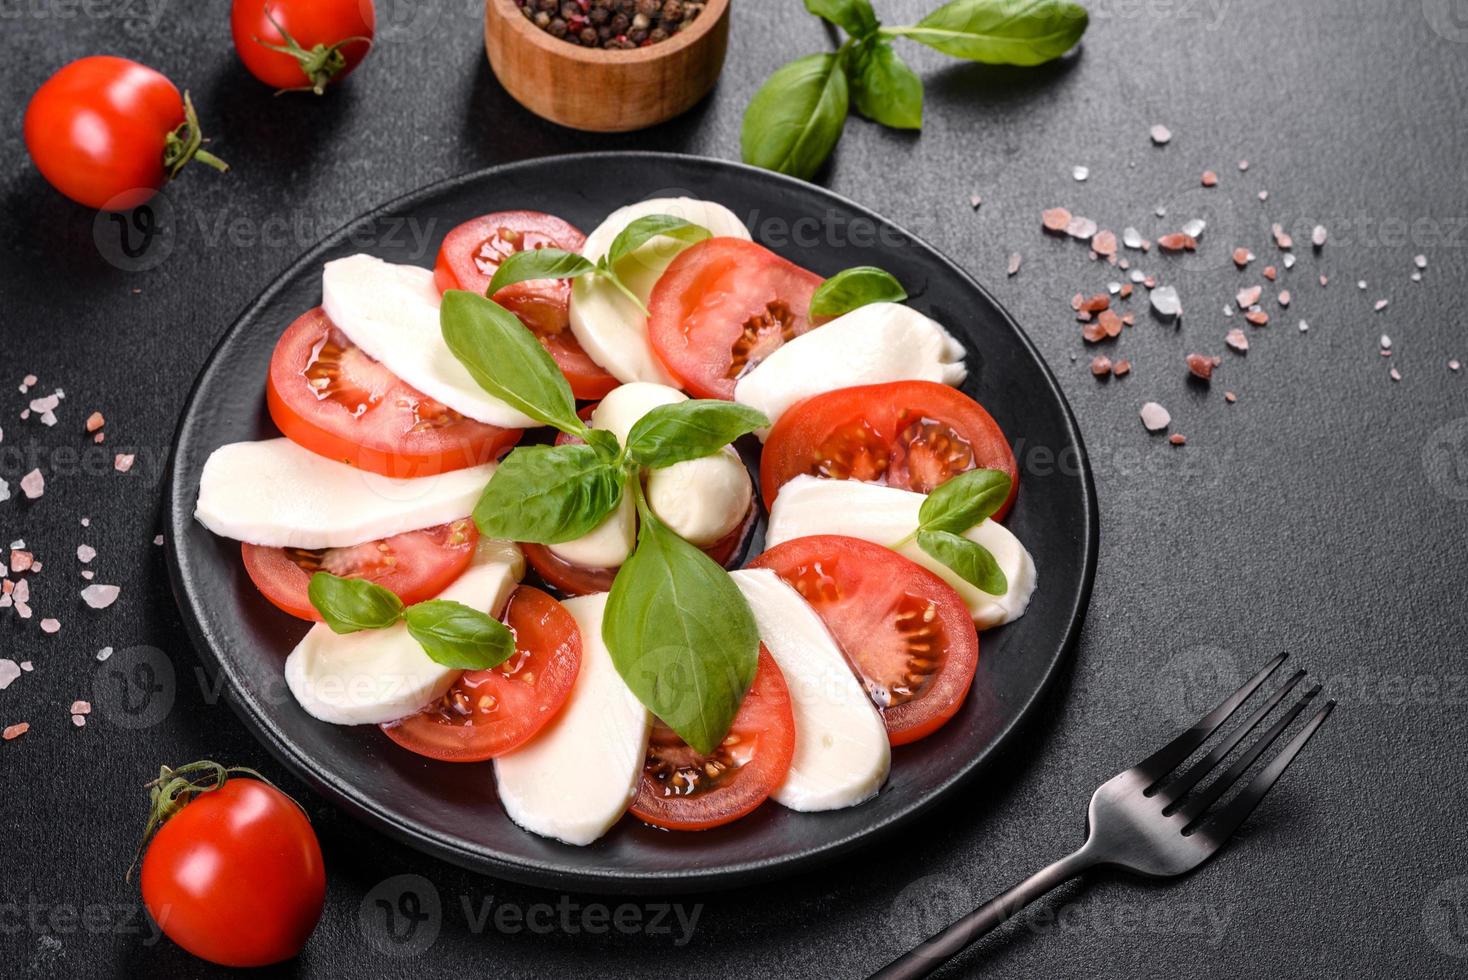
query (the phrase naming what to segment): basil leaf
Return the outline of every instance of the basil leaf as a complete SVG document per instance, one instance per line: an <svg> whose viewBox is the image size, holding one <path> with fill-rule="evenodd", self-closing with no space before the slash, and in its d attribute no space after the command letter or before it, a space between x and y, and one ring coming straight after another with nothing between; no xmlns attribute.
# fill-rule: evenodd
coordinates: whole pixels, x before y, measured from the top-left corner
<svg viewBox="0 0 1468 980"><path fill-rule="evenodd" d="M583 435L584 440L595 449L600 456L609 462L617 462L621 452L621 446L614 433L604 430L589 429Z"/></svg>
<svg viewBox="0 0 1468 980"><path fill-rule="evenodd" d="M840 56L833 53L822 53L797 59L776 70L756 93L746 109L741 130L741 151L744 162L802 178L812 177L831 153L843 130L848 110L848 87Z"/></svg>
<svg viewBox="0 0 1468 980"><path fill-rule="evenodd" d="M508 628L492 617L465 604L449 600L428 600L409 607L404 616L408 631L432 660L446 667L469 670L485 669L503 663L515 650L515 638Z"/></svg>
<svg viewBox="0 0 1468 980"><path fill-rule="evenodd" d="M637 549L619 571L609 592L602 633L616 669L638 699L699 753L710 754L724 738L755 675L760 637L746 601L726 571L701 551L661 524L649 511L639 505L642 519Z"/></svg>
<svg viewBox="0 0 1468 980"><path fill-rule="evenodd" d="M1007 499L1011 486L1011 479L1003 471L991 469L975 469L958 474L934 489L924 500L919 511L919 522L922 529L944 531L961 534L991 516Z"/></svg>
<svg viewBox="0 0 1468 980"><path fill-rule="evenodd" d="M923 95L923 82L902 59L888 41L875 37L863 42L852 54L850 78L852 101L862 115L884 126L899 129L920 129L922 125Z"/></svg>
<svg viewBox="0 0 1468 980"><path fill-rule="evenodd" d="M569 444L560 446L528 446L515 448L499 465L474 508L473 517L482 535L492 538L551 545L580 538L598 526L620 503L623 486L623 471L593 445Z"/></svg>
<svg viewBox="0 0 1468 980"><path fill-rule="evenodd" d="M917 543L922 550L951 569L967 582L992 595L1001 596L1008 591L1007 578L990 552L984 547L969 539L947 531L920 530L917 535Z"/></svg>
<svg viewBox="0 0 1468 980"><path fill-rule="evenodd" d="M322 571L313 574L308 584L308 598L330 629L337 634L347 634L366 629L380 629L395 624L403 612L403 605L398 596L386 588L363 579L339 577Z"/></svg>
<svg viewBox="0 0 1468 980"><path fill-rule="evenodd" d="M762 412L735 403L719 400L691 400L654 408L635 423L628 434L627 453L640 465L652 468L664 468L679 462L708 456L743 435L770 426L770 421Z"/></svg>
<svg viewBox="0 0 1468 980"><path fill-rule="evenodd" d="M805 6L808 12L840 27L853 37L864 37L874 32L879 25L873 8L869 0L805 0Z"/></svg>
<svg viewBox="0 0 1468 980"><path fill-rule="evenodd" d="M567 381L548 352L517 317L488 298L462 290L448 290L443 296L440 314L442 336L450 350L483 389L528 416L567 433L580 435L586 426L576 415L575 404Z"/></svg>
<svg viewBox="0 0 1468 980"><path fill-rule="evenodd" d="M690 244L712 237L712 233L707 228L674 216L665 214L652 214L636 219L621 231L612 242L602 262L606 270L613 273L618 262L654 238L662 236Z"/></svg>
<svg viewBox="0 0 1468 980"><path fill-rule="evenodd" d="M486 290L485 296L492 297L504 287L526 281L540 279L564 279L575 278L592 272L596 269L593 263L578 254L553 247L544 247L512 253L500 263Z"/></svg>
<svg viewBox="0 0 1468 980"><path fill-rule="evenodd" d="M1037 65L1061 56L1075 46L1087 28L1088 14L1084 8L1068 0L953 0L911 26L883 28L883 33L904 36L955 57L993 64Z"/></svg>
<svg viewBox="0 0 1468 980"><path fill-rule="evenodd" d="M859 266L846 269L825 280L812 294L809 309L810 319L836 317L862 306L877 302L902 302L908 295L898 281L890 273L873 266Z"/></svg>

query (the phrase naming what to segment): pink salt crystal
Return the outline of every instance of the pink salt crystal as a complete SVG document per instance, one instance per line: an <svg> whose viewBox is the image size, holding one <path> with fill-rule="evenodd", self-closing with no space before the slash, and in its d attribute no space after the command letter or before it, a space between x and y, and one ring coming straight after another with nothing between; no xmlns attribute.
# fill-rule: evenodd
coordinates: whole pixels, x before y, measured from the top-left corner
<svg viewBox="0 0 1468 980"><path fill-rule="evenodd" d="M21 478L20 486L27 499L36 499L42 496L45 488L45 481L40 469L34 469Z"/></svg>
<svg viewBox="0 0 1468 980"><path fill-rule="evenodd" d="M120 587L115 585L94 584L88 586L81 590L81 596L88 606L94 609L105 609L115 602L120 593Z"/></svg>
<svg viewBox="0 0 1468 980"><path fill-rule="evenodd" d="M14 573L24 572L31 569L34 563L34 557L31 552L22 550L11 550L9 562L11 571Z"/></svg>
<svg viewBox="0 0 1468 980"><path fill-rule="evenodd" d="M58 632L60 628L60 624L58 620L53 618L45 618L40 621L40 626L43 632L50 634L54 634Z"/></svg>
<svg viewBox="0 0 1468 980"><path fill-rule="evenodd" d="M3 739L9 741L24 735L30 728L29 723L25 722L22 722L6 726L0 734Z"/></svg>
<svg viewBox="0 0 1468 980"><path fill-rule="evenodd" d="M124 473L128 472L133 466L135 458L135 454L129 454L119 453L115 455L114 468L117 472Z"/></svg>
<svg viewBox="0 0 1468 980"><path fill-rule="evenodd" d="M102 428L105 423L105 417L98 411L93 411L88 417L85 423L86 432L93 433Z"/></svg>
<svg viewBox="0 0 1468 980"><path fill-rule="evenodd" d="M1168 143L1172 137L1171 131L1165 125L1159 124L1151 126L1150 133L1152 141L1157 145L1164 145Z"/></svg>
<svg viewBox="0 0 1468 980"><path fill-rule="evenodd" d="M82 700L75 700L70 708L69 713L75 715L82 715L89 714L91 710L91 705L88 701Z"/></svg>
<svg viewBox="0 0 1468 980"><path fill-rule="evenodd" d="M83 563L89 563L96 557L96 550L88 544L83 544L78 546L76 553L78 560Z"/></svg>
<svg viewBox="0 0 1468 980"><path fill-rule="evenodd" d="M1241 353L1247 351L1249 347L1249 342L1247 337L1241 329L1236 328L1229 331L1226 335L1225 339L1228 346Z"/></svg>
<svg viewBox="0 0 1468 980"><path fill-rule="evenodd" d="M1171 418L1167 410L1157 402L1147 402L1141 407L1140 416L1144 426L1150 431L1155 432L1164 429L1170 424Z"/></svg>

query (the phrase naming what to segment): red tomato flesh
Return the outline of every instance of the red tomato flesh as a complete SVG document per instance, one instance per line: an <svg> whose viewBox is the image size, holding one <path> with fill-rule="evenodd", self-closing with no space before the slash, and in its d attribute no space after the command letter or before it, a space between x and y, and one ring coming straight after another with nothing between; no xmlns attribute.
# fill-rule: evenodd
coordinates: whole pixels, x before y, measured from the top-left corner
<svg viewBox="0 0 1468 980"><path fill-rule="evenodd" d="M499 264L513 252L550 247L578 253L586 240L581 231L558 217L535 211L507 211L488 214L461 224L445 235L435 263L435 283L441 293L453 288L484 294ZM516 315L531 330L553 357L578 399L598 399L617 386L619 382L591 359L569 329L570 280L548 279L527 281L502 288L492 299Z"/></svg>
<svg viewBox="0 0 1468 980"><path fill-rule="evenodd" d="M321 570L340 577L365 579L391 590L408 606L434 597L455 580L470 564L479 535L472 520L466 519L345 548L315 549L265 547L246 543L241 546L245 568L256 588L272 603L291 616L318 622L322 618L309 601L308 588L311 576Z"/></svg>
<svg viewBox="0 0 1468 980"><path fill-rule="evenodd" d="M710 755L700 755L662 722L655 719L638 792L629 810L640 819L655 826L672 830L705 830L731 822L753 811L785 780L796 744L793 710L786 683L772 656L761 644L756 675L722 744Z"/></svg>
<svg viewBox="0 0 1468 980"><path fill-rule="evenodd" d="M232 967L265 966L298 955L320 918L325 890L325 873L319 844L307 817L291 799L270 785L252 778L231 777L218 788L197 795L163 824L148 846L141 868L141 890L146 908L165 934L186 951L214 963Z"/></svg>
<svg viewBox="0 0 1468 980"><path fill-rule="evenodd" d="M771 549L752 561L749 567L770 568L802 595L828 627L883 718L892 745L914 742L941 727L960 707L974 678L980 646L975 626L961 597L936 575L885 547L845 536L824 535L793 539Z"/></svg>
<svg viewBox="0 0 1468 980"><path fill-rule="evenodd" d="M267 403L272 419L284 435L312 452L390 477L430 476L495 460L520 438L521 430L500 428L472 420L415 390L349 341L319 307L300 316L283 334L272 356L267 387Z"/></svg>
<svg viewBox="0 0 1468 980"><path fill-rule="evenodd" d="M236 51L250 73L262 82L279 90L296 89L339 81L349 75L368 53L375 28L375 11L373 0L234 0L231 9L231 30ZM323 69L315 79L309 74L299 58L268 46L289 46L285 34L309 55L319 45L324 49L336 47L342 57L341 66L334 73Z"/></svg>
<svg viewBox="0 0 1468 980"><path fill-rule="evenodd" d="M581 656L581 637L575 619L561 604L540 589L520 585L512 595L502 618L516 638L516 652L495 668L464 672L442 699L415 715L380 726L396 744L420 755L447 762L478 762L511 752L532 739L562 708L578 676Z"/></svg>
<svg viewBox="0 0 1468 980"><path fill-rule="evenodd" d="M655 353L669 370L694 397L732 400L736 381L782 344L812 328L807 315L812 294L823 278L752 242L731 238L712 238L696 244L677 256L656 283L649 301L648 336Z"/></svg>
<svg viewBox="0 0 1468 980"><path fill-rule="evenodd" d="M832 479L853 479L927 493L954 475L975 468L993 468L1007 473L1012 481L1009 496L993 517L998 521L1008 513L1019 487L1015 458L999 426L982 406L958 390L936 382L906 381L841 389L807 398L778 418L765 443L761 465L761 490L766 507L772 506L780 486L801 473Z"/></svg>

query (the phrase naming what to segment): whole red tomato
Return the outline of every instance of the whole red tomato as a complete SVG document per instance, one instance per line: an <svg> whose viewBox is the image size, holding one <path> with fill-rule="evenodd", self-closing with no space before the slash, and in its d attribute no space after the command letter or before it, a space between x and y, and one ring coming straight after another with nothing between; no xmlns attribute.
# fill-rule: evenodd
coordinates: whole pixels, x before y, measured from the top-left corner
<svg viewBox="0 0 1468 980"><path fill-rule="evenodd" d="M168 78L153 69L121 57L94 56L76 60L57 71L32 95L24 120L24 137L30 155L43 176L60 192L87 207L126 210L143 203L193 158L225 171L226 164L200 148L202 141L192 104Z"/></svg>
<svg viewBox="0 0 1468 980"><path fill-rule="evenodd" d="M370 48L375 28L374 0L232 0L231 27L235 47L247 69L261 81L282 91L309 90L321 95L329 83L345 77L363 60Z"/></svg>
<svg viewBox="0 0 1468 980"><path fill-rule="evenodd" d="M296 956L321 918L326 880L319 844L307 817L292 799L248 770L230 769L206 761L172 770L165 767L154 789L153 826L163 821L147 848L142 864L141 887L145 906L164 933L190 953L218 964L234 967L264 966Z"/></svg>

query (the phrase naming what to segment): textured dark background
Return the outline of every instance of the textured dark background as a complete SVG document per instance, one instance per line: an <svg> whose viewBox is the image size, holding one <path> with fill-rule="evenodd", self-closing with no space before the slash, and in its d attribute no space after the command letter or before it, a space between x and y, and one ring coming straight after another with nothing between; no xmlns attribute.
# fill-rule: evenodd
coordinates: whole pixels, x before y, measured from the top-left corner
<svg viewBox="0 0 1468 980"><path fill-rule="evenodd" d="M1097 0L1082 53L1027 72L962 65L904 44L927 83L927 131L914 138L854 120L823 182L928 238L991 286L1048 356L1079 415L1096 468L1104 531L1095 595L1075 663L1028 739L971 789L905 833L829 869L769 889L687 899L694 933L585 935L579 910L625 900L553 894L468 875L389 842L305 796L326 850L330 884L324 921L293 971L305 975L581 975L853 976L1079 841L1087 794L1274 652L1288 649L1320 676L1343 707L1225 857L1184 881L1148 885L1099 873L988 940L945 975L1458 976L1468 967L1464 641L1468 475L1468 378L1445 363L1468 354L1463 317L1468 235L1463 132L1468 73L1468 5L1461 1ZM0 471L13 493L0 507L0 539L24 538L47 566L34 585L37 620L0 619L0 654L35 666L0 695L0 723L30 720L31 732L0 747L0 966L5 975L196 976L211 970L139 926L136 894L122 879L144 811L140 785L159 764L208 756L279 772L196 673L153 539L169 437L193 375L239 309L317 236L420 184L503 161L587 148L656 148L735 158L742 105L770 69L829 40L793 0L737 1L728 65L716 93L684 118L645 133L599 138L537 121L504 96L484 62L474 3L379 2L381 42L359 73L328 99L272 98L233 59L223 2L75 5L26 0L0 10L3 271L0 275ZM91 215L52 194L28 163L19 133L26 95L62 62L100 51L138 57L191 88L232 174L191 173L168 193L177 232L171 252L150 270L120 269L98 252ZM1131 378L1093 381L1067 298L1118 277L1075 244L1042 237L1038 212L1054 204L1153 237L1196 215L1210 220L1198 256L1143 261L1180 289L1187 314L1178 332L1143 317L1114 351L1134 361ZM100 646L160 648L175 664L167 709L148 728L124 728L104 709L75 730L66 711L76 697L107 704ZM1277 220L1294 232L1299 263L1282 277L1295 296L1241 357L1223 348L1224 305L1278 256L1267 230ZM393 946L370 913L407 887L440 898L433 942ZM476 927L483 904L564 907L544 935ZM104 613L80 605L74 549L95 545L98 580L123 585L122 599ZM24 373L68 392L55 429L18 419ZM1142 431L1136 410L1153 397L1168 406L1189 444L1178 450ZM1224 356L1211 390L1187 382L1181 359L1191 349ZM87 453L80 423L95 406L108 416L106 455ZM17 479L38 464L48 475L43 499L21 501ZM889 23L916 15L923 3L878 3ZM1260 255L1246 274L1227 262L1235 244ZM139 453L131 474L111 472L114 450ZM1176 134L1161 150L1146 138L1155 121ZM1320 254L1306 244L1316 222L1332 231ZM1417 253L1429 258L1422 283L1408 281ZM1003 275L1012 251L1026 256L1018 277ZM36 622L54 614L63 629L47 637ZM1199 188L1205 167L1220 173L1219 188Z"/></svg>

